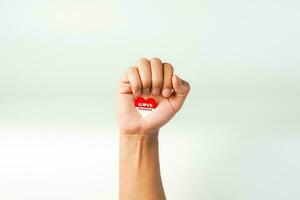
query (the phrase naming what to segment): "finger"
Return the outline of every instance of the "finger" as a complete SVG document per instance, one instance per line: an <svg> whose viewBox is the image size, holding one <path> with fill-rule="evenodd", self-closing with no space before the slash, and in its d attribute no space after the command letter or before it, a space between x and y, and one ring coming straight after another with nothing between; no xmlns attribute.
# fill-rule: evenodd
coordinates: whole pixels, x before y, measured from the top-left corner
<svg viewBox="0 0 300 200"><path fill-rule="evenodd" d="M131 94L133 93L131 87L131 86L128 79L128 68L122 75L119 81L118 82L116 89L117 93L124 94Z"/></svg>
<svg viewBox="0 0 300 200"><path fill-rule="evenodd" d="M164 63L163 66L163 76L164 74L163 82L163 86L162 95L167 98L171 96L172 92L172 81L173 69L172 65L168 63Z"/></svg>
<svg viewBox="0 0 300 200"><path fill-rule="evenodd" d="M129 83L128 77L128 73L129 69L127 69L122 75L120 79L120 82L123 83Z"/></svg>
<svg viewBox="0 0 300 200"><path fill-rule="evenodd" d="M150 92L151 82L152 77L151 76L151 70L150 63L148 59L143 58L139 60L138 60L137 64L139 73L141 79L142 87L142 93L147 94Z"/></svg>
<svg viewBox="0 0 300 200"><path fill-rule="evenodd" d="M122 94L131 94L133 93L132 90L130 83L119 82L117 85L117 93Z"/></svg>
<svg viewBox="0 0 300 200"><path fill-rule="evenodd" d="M152 93L155 95L159 95L162 87L163 85L163 68L161 60L157 58L152 58L150 61L151 66L152 84Z"/></svg>
<svg viewBox="0 0 300 200"><path fill-rule="evenodd" d="M130 69L129 67L127 74L128 80L131 86L132 91L135 96L137 96L141 95L142 84L140 78L139 71L138 73L138 68L136 67L131 67Z"/></svg>
<svg viewBox="0 0 300 200"><path fill-rule="evenodd" d="M176 112L181 108L190 90L190 86L189 83L181 79L176 75L173 75L172 78L172 84L174 91L174 93L170 99L172 106Z"/></svg>

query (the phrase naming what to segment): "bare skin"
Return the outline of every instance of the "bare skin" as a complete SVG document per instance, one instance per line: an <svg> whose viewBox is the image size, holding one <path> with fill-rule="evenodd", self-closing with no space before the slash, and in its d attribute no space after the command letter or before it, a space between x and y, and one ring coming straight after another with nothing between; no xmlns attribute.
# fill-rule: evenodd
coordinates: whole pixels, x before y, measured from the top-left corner
<svg viewBox="0 0 300 200"><path fill-rule="evenodd" d="M161 179L159 162L158 141L158 135L160 128L170 120L181 108L189 92L190 88L189 84L175 75L172 65L168 63L163 63L157 58L149 59L142 58L137 61L136 65L130 68L125 72L120 81L117 88L117 99L116 103L118 120L120 133L120 172L119 181L120 185L119 196L119 200L162 200L166 199ZM146 98L151 97L155 99L158 104L157 108L148 117L142 117L137 111L134 105L134 99L139 96Z"/></svg>

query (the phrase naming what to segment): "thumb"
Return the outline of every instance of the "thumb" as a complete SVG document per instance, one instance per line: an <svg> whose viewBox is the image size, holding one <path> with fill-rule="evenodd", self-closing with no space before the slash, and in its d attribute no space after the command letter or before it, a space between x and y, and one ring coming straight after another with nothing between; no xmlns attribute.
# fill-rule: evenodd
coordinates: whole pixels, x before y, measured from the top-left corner
<svg viewBox="0 0 300 200"><path fill-rule="evenodd" d="M174 92L170 99L171 104L175 111L177 112L182 106L190 90L190 86L189 83L179 78L177 75L173 74L172 79L172 85Z"/></svg>

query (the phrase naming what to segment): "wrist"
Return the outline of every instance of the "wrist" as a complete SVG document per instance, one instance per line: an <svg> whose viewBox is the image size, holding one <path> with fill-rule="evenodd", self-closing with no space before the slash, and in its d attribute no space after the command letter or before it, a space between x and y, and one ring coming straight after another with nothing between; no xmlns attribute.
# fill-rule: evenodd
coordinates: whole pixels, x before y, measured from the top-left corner
<svg viewBox="0 0 300 200"><path fill-rule="evenodd" d="M156 134L152 134L130 133L122 131L121 131L120 134L120 160L129 160L134 161L132 160L140 161L147 157L152 157L152 156L157 154L158 150L158 131ZM135 163L136 164L138 168L140 162Z"/></svg>
<svg viewBox="0 0 300 200"><path fill-rule="evenodd" d="M157 129L153 130L138 130L134 131L124 130L120 129L119 131L120 135L125 135L132 136L136 135L136 138L148 136L158 136L159 130L160 129L155 130Z"/></svg>
<svg viewBox="0 0 300 200"><path fill-rule="evenodd" d="M147 133L130 133L122 131L120 131L120 137L121 141L126 141L135 143L135 142L152 141L157 141L158 139L158 132L152 133L151 134Z"/></svg>
<svg viewBox="0 0 300 200"><path fill-rule="evenodd" d="M146 151L147 152L150 153L148 152L156 151L158 147L158 130L156 131L131 132L129 131L120 130L120 152L123 156L126 155L125 157L132 157L129 155L135 155L137 151L138 152L144 155Z"/></svg>

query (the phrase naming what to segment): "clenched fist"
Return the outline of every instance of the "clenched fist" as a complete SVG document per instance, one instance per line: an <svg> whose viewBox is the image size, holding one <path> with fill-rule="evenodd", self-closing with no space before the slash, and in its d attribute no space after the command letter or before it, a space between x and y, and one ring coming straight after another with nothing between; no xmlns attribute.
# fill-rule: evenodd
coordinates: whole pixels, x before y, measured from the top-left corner
<svg viewBox="0 0 300 200"><path fill-rule="evenodd" d="M144 58L138 60L135 66L129 68L122 77L117 88L117 115L119 123L119 128L122 132L131 133L140 133L142 134L155 133L177 113L183 105L184 101L188 94L190 89L188 82L184 81L174 74L174 70L171 64L167 63L162 63L160 59L154 58L149 60ZM148 117L143 117L139 114L134 105L134 101L139 95L146 99L151 97L155 99L157 103L157 107Z"/></svg>

